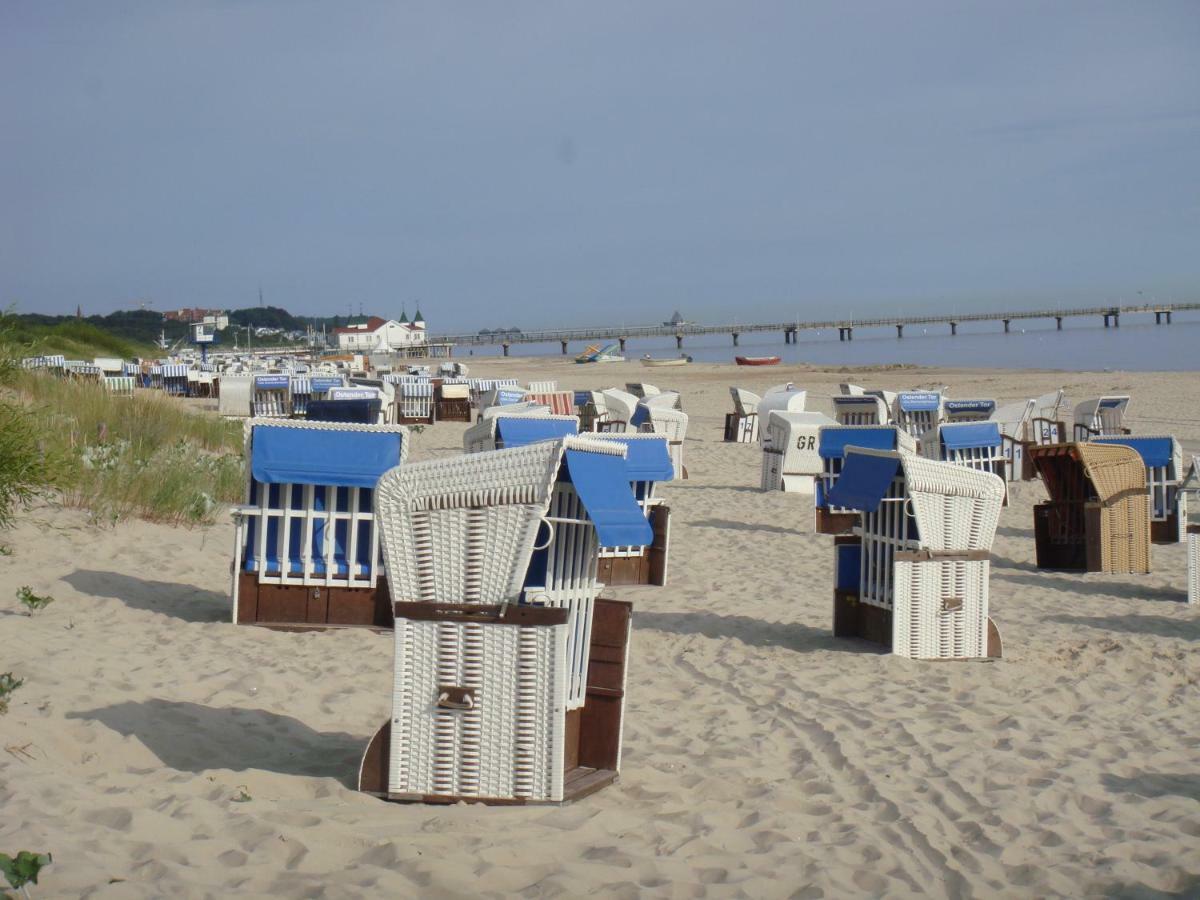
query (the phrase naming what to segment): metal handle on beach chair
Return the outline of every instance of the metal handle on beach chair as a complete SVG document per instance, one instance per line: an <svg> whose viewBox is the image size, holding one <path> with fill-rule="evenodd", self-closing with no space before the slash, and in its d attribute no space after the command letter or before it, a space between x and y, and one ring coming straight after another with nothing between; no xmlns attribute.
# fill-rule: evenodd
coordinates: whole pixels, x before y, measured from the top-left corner
<svg viewBox="0 0 1200 900"><path fill-rule="evenodd" d="M474 708L475 704L474 688L458 686L443 685L438 687L439 692L436 704L439 708L457 710L470 710Z"/></svg>

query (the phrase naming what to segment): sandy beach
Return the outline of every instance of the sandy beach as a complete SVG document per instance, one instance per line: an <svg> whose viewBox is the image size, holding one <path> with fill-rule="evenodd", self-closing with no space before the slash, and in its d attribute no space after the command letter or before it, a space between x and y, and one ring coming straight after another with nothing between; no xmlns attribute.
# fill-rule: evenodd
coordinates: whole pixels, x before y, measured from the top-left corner
<svg viewBox="0 0 1200 900"><path fill-rule="evenodd" d="M35 897L342 897L487 895L729 897L1200 895L1200 609L1186 605L1184 546L1153 546L1153 574L1143 577L1042 572L1034 567L1032 506L1045 495L1039 482L1015 485L993 548L990 610L1004 637L1005 657L990 662L922 663L892 657L866 644L831 637L832 539L813 533L811 497L759 491L759 447L721 442L731 384L757 391L788 380L809 391L808 408L826 412L840 380L891 390L949 385L949 397L1018 400L1063 387L1072 401L1114 392L1132 394L1129 424L1137 434L1175 434L1188 452L1200 452L1200 400L1195 373L1079 373L882 367L844 371L787 366L756 370L716 364L657 371L628 363L576 367L567 359L467 359L472 375L558 380L563 388L601 388L642 380L681 390L690 421L684 456L691 478L659 488L674 512L668 587L608 589L636 603L621 781L577 803L560 807L419 806L385 803L352 790L360 753L389 710L392 638L362 630L295 634L230 624L228 595L233 529L226 515L210 528L182 529L135 521L103 527L77 511L39 505L1 538L14 552L0 563L0 668L26 680L0 724L0 852L51 851ZM412 437L412 460L460 453L463 425L444 422ZM12 596L24 584L56 601L27 618Z"/></svg>

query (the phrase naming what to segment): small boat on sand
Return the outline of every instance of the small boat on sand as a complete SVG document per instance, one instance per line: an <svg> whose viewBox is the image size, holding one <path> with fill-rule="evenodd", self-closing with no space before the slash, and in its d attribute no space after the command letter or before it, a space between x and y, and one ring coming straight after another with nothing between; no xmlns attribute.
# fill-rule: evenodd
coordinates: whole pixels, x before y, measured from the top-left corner
<svg viewBox="0 0 1200 900"><path fill-rule="evenodd" d="M736 364L740 366L759 366L776 365L781 362L781 357L777 356L758 357L736 356L735 359Z"/></svg>
<svg viewBox="0 0 1200 900"><path fill-rule="evenodd" d="M624 361L624 357L618 354L618 344L610 344L601 349L594 345L590 346L582 353L576 357L575 362L579 364L590 363L619 362Z"/></svg>
<svg viewBox="0 0 1200 900"><path fill-rule="evenodd" d="M648 367L656 367L679 366L686 365L692 362L692 357L687 355L683 355L673 358L653 358L648 355L644 355L640 360L642 365Z"/></svg>

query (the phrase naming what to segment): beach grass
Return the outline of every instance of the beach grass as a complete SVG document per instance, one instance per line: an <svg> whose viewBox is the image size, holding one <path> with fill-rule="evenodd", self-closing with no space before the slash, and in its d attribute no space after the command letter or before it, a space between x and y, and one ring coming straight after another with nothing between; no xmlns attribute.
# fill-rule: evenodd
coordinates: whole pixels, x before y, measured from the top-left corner
<svg viewBox="0 0 1200 900"><path fill-rule="evenodd" d="M244 487L241 426L200 411L191 411L175 398L140 392L133 398L116 396L95 382L18 370L9 379L10 406L24 424L23 452L34 450L38 469L45 487L53 491L64 505L88 509L98 521L115 522L131 516L178 524L202 524L211 522L222 505L239 501Z"/></svg>

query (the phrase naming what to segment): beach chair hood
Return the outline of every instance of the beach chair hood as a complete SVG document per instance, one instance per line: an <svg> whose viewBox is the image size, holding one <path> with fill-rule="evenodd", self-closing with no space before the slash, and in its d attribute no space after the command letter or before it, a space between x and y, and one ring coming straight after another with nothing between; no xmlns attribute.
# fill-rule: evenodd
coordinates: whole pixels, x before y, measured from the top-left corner
<svg viewBox="0 0 1200 900"><path fill-rule="evenodd" d="M1146 493L1145 467L1137 451L1127 446L1091 442L1086 444L1074 443L1041 446L1030 448L1030 455L1052 500L1062 497L1067 487L1061 467L1061 461L1069 460L1081 467L1101 503L1110 502L1128 493Z"/></svg>
<svg viewBox="0 0 1200 900"><path fill-rule="evenodd" d="M374 488L382 473L396 466L397 459L403 462L407 454L407 430L398 426L374 426L356 427L350 424L324 425L318 422L256 419L248 421L246 426L252 479L264 484L305 484L368 488Z"/></svg>
<svg viewBox="0 0 1200 900"><path fill-rule="evenodd" d="M659 482L673 480L674 471L668 447L667 435L648 432L638 433L600 433L587 436L591 440L610 441L624 445L627 451L626 467L630 482Z"/></svg>
<svg viewBox="0 0 1200 900"><path fill-rule="evenodd" d="M1173 436L1139 436L1135 437L1123 436L1101 436L1092 439L1091 444L1115 445L1133 448L1138 453L1147 468L1158 467L1170 467L1177 473L1181 473L1183 462L1182 447Z"/></svg>

